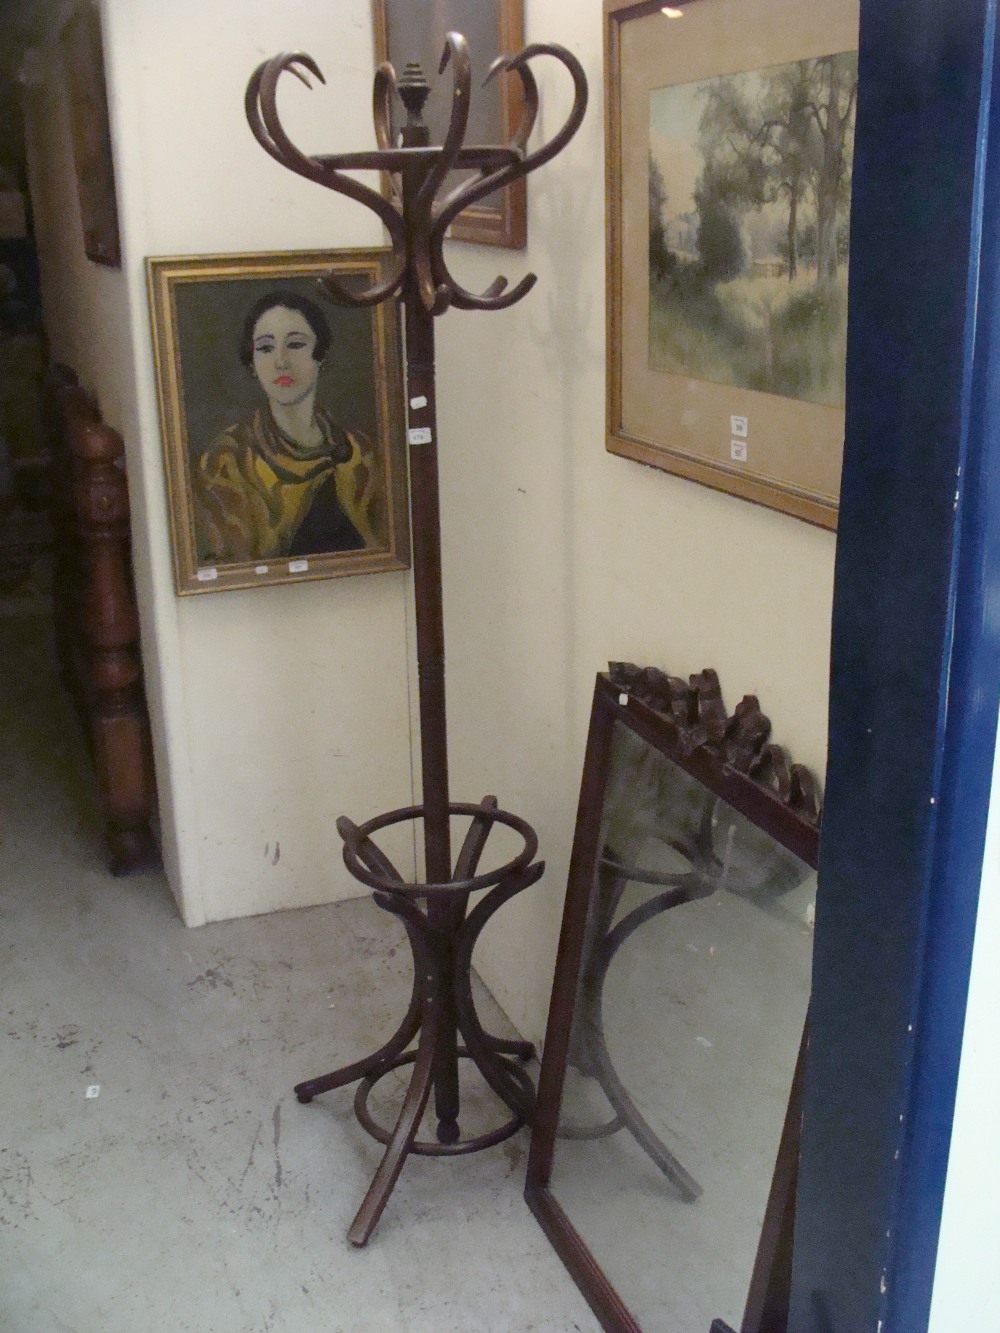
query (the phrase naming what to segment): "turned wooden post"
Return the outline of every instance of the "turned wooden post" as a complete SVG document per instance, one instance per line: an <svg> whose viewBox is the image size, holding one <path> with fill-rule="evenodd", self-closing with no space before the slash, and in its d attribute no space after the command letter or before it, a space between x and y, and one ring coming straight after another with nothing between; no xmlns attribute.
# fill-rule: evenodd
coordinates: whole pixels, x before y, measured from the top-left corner
<svg viewBox="0 0 1000 1333"><path fill-rule="evenodd" d="M81 567L80 619L91 737L113 873L120 874L151 858L154 848L149 824L154 788L139 648L139 625L130 572L129 507L122 438L101 421L72 413L66 430L73 461L72 507L78 532Z"/></svg>
<svg viewBox="0 0 1000 1333"><path fill-rule="evenodd" d="M73 488L74 463L69 444L69 423L74 420L99 420L96 405L79 385L75 372L67 365L55 364L46 373L46 387L43 396L43 421L50 458L50 513L53 529L53 559L52 590L55 645L60 678L84 725L88 727L86 694L79 670L77 645L81 636L80 605L82 587L80 539L74 511Z"/></svg>

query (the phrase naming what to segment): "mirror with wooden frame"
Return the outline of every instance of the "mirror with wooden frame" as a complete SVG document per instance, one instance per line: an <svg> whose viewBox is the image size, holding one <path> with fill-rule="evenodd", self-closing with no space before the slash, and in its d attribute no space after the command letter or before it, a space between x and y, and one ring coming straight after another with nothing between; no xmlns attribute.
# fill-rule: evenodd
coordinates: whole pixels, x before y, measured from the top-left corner
<svg viewBox="0 0 1000 1333"><path fill-rule="evenodd" d="M597 678L530 1155L525 1198L605 1327L615 1333L767 1333L784 1328L798 1145L801 1054L809 997L819 818L814 779L769 741L770 724L752 696L727 715L716 674L707 670L685 682L654 669L616 664Z"/></svg>
<svg viewBox="0 0 1000 1333"><path fill-rule="evenodd" d="M511 74L483 82L496 57L515 54L524 48L524 0L372 0L376 62L390 61L400 77L408 61L417 61L433 84L424 113L434 143L441 143L447 129L451 103L450 75L444 80L435 78L448 31L458 31L468 40L474 90L469 111L468 143L493 144L509 142L524 110L521 85ZM527 244L527 206L526 179L521 179L463 211L453 222L448 233L450 239L521 250ZM452 185L467 172L451 176ZM394 122L393 130L396 134L401 126ZM394 99L394 113L400 109Z"/></svg>

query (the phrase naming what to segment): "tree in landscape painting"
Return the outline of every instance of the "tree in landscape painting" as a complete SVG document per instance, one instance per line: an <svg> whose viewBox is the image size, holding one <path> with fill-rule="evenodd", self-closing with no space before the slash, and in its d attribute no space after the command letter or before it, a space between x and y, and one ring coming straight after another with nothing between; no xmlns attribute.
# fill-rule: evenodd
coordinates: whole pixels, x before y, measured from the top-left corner
<svg viewBox="0 0 1000 1333"><path fill-rule="evenodd" d="M847 303L846 268L857 64L857 53L839 53L763 70L655 90L650 97L649 212L650 365L655 369L834 406L843 406Z"/></svg>

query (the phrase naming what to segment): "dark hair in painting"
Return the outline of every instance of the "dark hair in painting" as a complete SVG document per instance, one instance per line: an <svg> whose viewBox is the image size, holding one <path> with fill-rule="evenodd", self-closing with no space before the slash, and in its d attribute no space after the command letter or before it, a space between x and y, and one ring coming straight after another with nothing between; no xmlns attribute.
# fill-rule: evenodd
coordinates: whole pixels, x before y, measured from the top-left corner
<svg viewBox="0 0 1000 1333"><path fill-rule="evenodd" d="M317 304L293 291L279 289L267 293L254 304L246 315L238 348L239 358L244 365L251 366L253 362L253 332L257 322L265 312L276 307L283 307L297 311L305 318L316 338L313 357L317 362L323 361L331 344L331 332L325 315Z"/></svg>

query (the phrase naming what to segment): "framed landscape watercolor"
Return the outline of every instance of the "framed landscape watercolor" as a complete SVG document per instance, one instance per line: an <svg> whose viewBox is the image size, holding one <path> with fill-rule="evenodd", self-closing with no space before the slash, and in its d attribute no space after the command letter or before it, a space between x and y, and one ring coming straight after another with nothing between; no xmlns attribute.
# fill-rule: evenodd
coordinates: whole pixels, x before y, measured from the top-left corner
<svg viewBox="0 0 1000 1333"><path fill-rule="evenodd" d="M440 143L447 127L450 104L450 74L440 81L436 77L446 34L457 30L467 38L472 65L474 90L469 111L469 144L503 144L509 140L521 116L523 101L519 79L504 75L483 86L484 78L497 55L517 54L524 46L523 0L373 0L376 61L391 61L400 77L407 62L417 60L433 86L424 115L431 130L432 142ZM526 181L522 179L462 212L448 232L452 239L516 249L525 248L527 237Z"/></svg>
<svg viewBox="0 0 1000 1333"><path fill-rule="evenodd" d="M675 6L605 0L607 92L608 264L608 449L830 528L835 528L843 445L850 195L857 80L858 0L832 0L818 9L796 0L759 0L750 15L741 0L690 0Z"/></svg>
<svg viewBox="0 0 1000 1333"><path fill-rule="evenodd" d="M364 288L385 279L386 250L148 258L147 268L176 585L179 594L241 588L409 567L409 548L401 367L394 305L355 309L336 304L321 283L324 275Z"/></svg>

